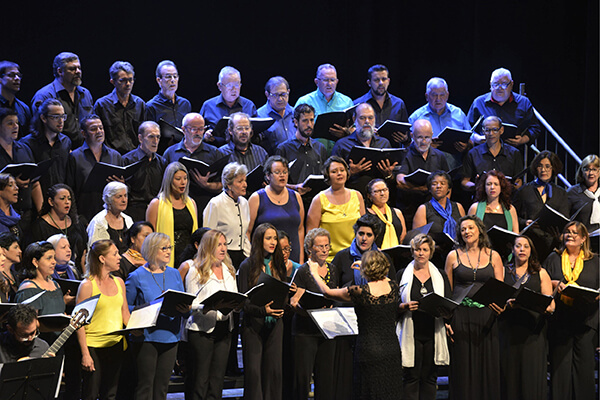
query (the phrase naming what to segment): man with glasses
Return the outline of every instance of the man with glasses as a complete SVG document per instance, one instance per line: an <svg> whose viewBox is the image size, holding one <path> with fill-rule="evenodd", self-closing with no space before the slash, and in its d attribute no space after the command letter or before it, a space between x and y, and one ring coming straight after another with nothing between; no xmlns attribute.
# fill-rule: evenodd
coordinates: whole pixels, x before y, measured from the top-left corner
<svg viewBox="0 0 600 400"><path fill-rule="evenodd" d="M109 94L97 100L94 106L94 113L98 115L101 119L105 128L106 144L120 153L124 154L136 148L137 140L137 131L139 126L144 120L146 106L144 101L139 97L132 94L134 82L134 70L131 63L123 61L117 61L109 68L110 82L114 87L114 90Z"/></svg>
<svg viewBox="0 0 600 400"><path fill-rule="evenodd" d="M41 191L42 195L46 194L47 189L55 184L65 182L67 164L72 145L71 141L67 136L62 133L67 116L64 110L62 103L57 99L51 98L44 101L38 109L39 114L33 124L33 132L22 138L20 142L28 146L32 153L35 163L52 159L53 161L47 174L43 175L40 179Z"/></svg>
<svg viewBox="0 0 600 400"><path fill-rule="evenodd" d="M518 134L515 138L507 139L506 142L514 147L521 146L534 141L538 136L540 132L540 128L539 123L533 112L533 107L529 99L512 91L514 83L510 71L504 68L500 68L492 72L490 83L490 92L480 96L474 100L468 113L469 124L473 126L481 116L487 116L494 115L500 117L504 122L516 125ZM485 135L476 134L474 138L478 143L482 143L485 139Z"/></svg>
<svg viewBox="0 0 600 400"><path fill-rule="evenodd" d="M28 105L22 101L16 98L16 94L20 91L22 80L22 76L19 65L13 62L7 61L0 61L0 107L9 108L17 112L20 127L19 131L22 136L26 135L29 132L32 115L31 111Z"/></svg>
<svg viewBox="0 0 600 400"><path fill-rule="evenodd" d="M126 166L145 159L144 166L133 175L127 182L129 188L128 195L128 206L125 213L130 216L135 221L144 221L147 207L151 200L157 196L160 190L163 174L166 167L166 161L157 152L161 136L160 127L155 121L145 121L139 127L138 134L139 146L122 157L123 166Z"/></svg>
<svg viewBox="0 0 600 400"><path fill-rule="evenodd" d="M518 150L514 147L501 141L501 137L504 132L503 122L498 116L490 116L485 118L482 124L482 131L485 136L485 142L475 147L468 152L463 163L463 178L461 182L463 189L474 192L478 176L487 171L494 170L498 170L508 177L514 177L523 170L523 158ZM522 183L522 179L518 178L514 182L519 188Z"/></svg>
<svg viewBox="0 0 600 400"><path fill-rule="evenodd" d="M47 342L39 338L39 322L37 316L36 310L29 305L23 304L17 304L9 310L7 317L7 329L0 334L0 364L15 362L24 357L39 358L48 350L49 346Z"/></svg>
<svg viewBox="0 0 600 400"><path fill-rule="evenodd" d="M219 73L217 86L221 94L204 102L199 113L204 117L206 124L211 126L213 130L207 130L205 134L205 140L217 146L222 146L226 141L226 136L224 131L218 131L214 130L219 120L224 117L229 116L237 112L243 112L252 117L257 117L257 112L255 104L250 100L240 95L242 83L241 78L241 73L236 69L230 66L224 66Z"/></svg>
<svg viewBox="0 0 600 400"><path fill-rule="evenodd" d="M69 52L64 52L59 54L54 58L53 69L55 78L53 82L49 84L37 91L32 100L32 111L36 114L43 101L49 98L54 98L58 99L62 102L67 118L62 132L71 139L73 148L78 148L83 144L84 140L80 133L80 122L92 112L93 104L92 96L89 90L81 86L82 82L82 68L79 58L76 54Z"/></svg>
<svg viewBox="0 0 600 400"><path fill-rule="evenodd" d="M294 125L294 109L289 104L289 96L290 90L288 81L284 78L280 76L276 76L269 79L265 86L265 95L268 102L257 111L259 117L264 118L273 118L276 122L269 128L260 134L260 145L271 155L275 154L275 151L278 145L294 137L296 129Z"/></svg>
<svg viewBox="0 0 600 400"><path fill-rule="evenodd" d="M181 127L184 133L184 137L180 142L169 147L165 152L163 156L167 164L178 161L184 156L201 161L209 165L211 165L224 156L219 149L214 146L203 141L206 128L204 117L197 113L190 113L184 116ZM202 212L212 197L220 193L222 189L222 184L219 179L215 182L209 182L210 174L201 175L197 170L193 169L188 172L191 179L190 191L190 195L196 202L199 220L199 225L201 225Z"/></svg>
<svg viewBox="0 0 600 400"><path fill-rule="evenodd" d="M266 150L260 146L250 142L253 134L251 121L249 116L242 112L231 114L228 124L228 131L231 138L230 142L220 147L219 150L225 155L230 155L229 162L237 162L244 165L251 171L257 166L263 164L268 157Z"/></svg>
<svg viewBox="0 0 600 400"><path fill-rule="evenodd" d="M163 60L158 65L156 69L156 80L159 86L159 93L146 103L146 115L145 119L157 122L162 119L168 123L177 127L181 125L184 116L191 112L191 103L185 98L175 95L178 89L179 77L177 68L173 61L167 60Z"/></svg>

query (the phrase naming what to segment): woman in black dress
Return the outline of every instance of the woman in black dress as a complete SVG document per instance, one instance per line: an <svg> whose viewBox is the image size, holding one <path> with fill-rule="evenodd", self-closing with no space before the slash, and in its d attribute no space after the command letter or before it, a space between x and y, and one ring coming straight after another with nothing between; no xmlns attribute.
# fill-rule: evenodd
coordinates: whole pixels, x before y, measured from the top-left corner
<svg viewBox="0 0 600 400"><path fill-rule="evenodd" d="M494 278L502 281L504 277L504 268L499 254L491 248L483 223L478 217L467 215L459 220L457 228L458 248L447 255L445 268L450 284L455 293L468 290L467 294L455 311L447 330L453 343L451 347L450 380L450 399L459 400L469 399L488 400L500 399L500 390L498 328L495 315L501 313L503 305L490 304L489 308L470 299L488 279Z"/></svg>
<svg viewBox="0 0 600 400"><path fill-rule="evenodd" d="M139 267L145 264L146 262L141 253L142 244L148 235L154 232L153 225L146 221L136 221L129 229L126 235L126 240L128 247L126 251L120 255L122 256L119 267L119 270L112 273L113 276L117 276L126 281L130 273Z"/></svg>
<svg viewBox="0 0 600 400"><path fill-rule="evenodd" d="M599 183L600 177L600 158L596 155L591 154L584 158L577 172L577 184L570 187L567 191L568 198L570 205L571 216L581 209L575 219L583 223L591 234L600 228L600 187ZM592 249L598 252L598 246L599 237L589 238L592 242Z"/></svg>
<svg viewBox="0 0 600 400"><path fill-rule="evenodd" d="M371 205L366 209L369 213L377 215L385 226L384 232L376 238L376 243L379 249L384 249L401 244L406 234L406 229L404 217L402 213L399 209L391 207L387 204L389 200L389 189L384 180L378 178L370 181L367 186L367 203Z"/></svg>
<svg viewBox="0 0 600 400"><path fill-rule="evenodd" d="M20 266L22 256L22 252L17 237L13 234L9 232L2 232L0 235L0 250L6 258L1 269L1 277L6 283L4 295L1 302L12 302L20 284L17 267Z"/></svg>
<svg viewBox="0 0 600 400"><path fill-rule="evenodd" d="M598 289L600 272L598 256L590 251L589 236L584 224L573 220L564 227L562 244L558 251L553 251L544 263L544 267L549 273L553 287L557 288L558 294L555 298L556 304L556 311L549 324L548 335L550 356L551 388L552 399L558 400L577 399L593 399L595 390L594 369L594 352L597 345L595 339L599 324L598 313L598 297L588 302L581 299L574 299L561 294L567 285L575 284L587 288Z"/></svg>
<svg viewBox="0 0 600 400"><path fill-rule="evenodd" d="M353 301L358 321L359 333L357 338L354 359L353 398L366 400L375 399L382 400L399 398L401 391L401 381L398 375L401 370L400 348L395 331L399 300L397 283L387 277L390 264L384 254L378 251L368 251L363 255L360 267L361 274L367 279L367 283L359 286L354 285L347 288L331 289L322 278L319 264L311 259L307 263L310 268L310 272L320 291L330 298L346 302Z"/></svg>
<svg viewBox="0 0 600 400"><path fill-rule="evenodd" d="M506 310L499 318L499 325L501 364L502 400L510 400L547 399L547 361L546 320L543 314L520 307L511 299ZM536 250L530 238L526 236L518 236L515 240L512 250L513 258L511 262L505 266L505 273L504 282L515 287L525 287L535 292L550 296L552 292L552 285L549 275L541 266L537 259ZM545 310L546 315L554 312L554 302L552 301Z"/></svg>
<svg viewBox="0 0 600 400"><path fill-rule="evenodd" d="M519 234L518 216L515 208L511 203L512 184L506 178L501 171L491 170L481 175L477 182L475 197L475 201L468 210L468 215L475 215L482 220L487 230L491 228L495 225Z"/></svg>

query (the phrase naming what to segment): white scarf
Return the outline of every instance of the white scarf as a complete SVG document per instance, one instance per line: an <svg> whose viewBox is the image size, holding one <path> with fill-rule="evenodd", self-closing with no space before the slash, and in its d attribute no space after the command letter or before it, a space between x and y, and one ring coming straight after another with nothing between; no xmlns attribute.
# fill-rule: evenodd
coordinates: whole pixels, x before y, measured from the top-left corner
<svg viewBox="0 0 600 400"><path fill-rule="evenodd" d="M600 186L595 193L592 192L588 189L585 190L584 193L587 197L593 199L592 206L592 211L590 219L590 224L595 224L600 223L600 204L599 200L600 194Z"/></svg>
<svg viewBox="0 0 600 400"><path fill-rule="evenodd" d="M411 368L414 367L415 352L414 347L414 327L411 311L406 311L401 320L397 325L396 331L398 336L402 353L402 361L403 367ZM441 318L435 318L434 329L434 361L435 365L449 365L449 357L444 320ZM414 276L414 260L407 267L401 278L400 287L400 298L403 303L409 302ZM433 263L429 262L429 271L433 286L434 292L440 296L444 296L444 281L442 276Z"/></svg>

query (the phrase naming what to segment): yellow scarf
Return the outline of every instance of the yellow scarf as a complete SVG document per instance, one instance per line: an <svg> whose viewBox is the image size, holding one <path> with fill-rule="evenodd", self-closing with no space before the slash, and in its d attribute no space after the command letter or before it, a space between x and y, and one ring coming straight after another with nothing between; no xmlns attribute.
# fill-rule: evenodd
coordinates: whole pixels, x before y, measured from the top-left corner
<svg viewBox="0 0 600 400"><path fill-rule="evenodd" d="M384 249L396 246L399 244L397 234L395 229L392 223L392 211L390 207L385 203L385 217L382 213L378 207L373 204L372 209L379 218L381 220L386 224L386 227L381 248Z"/></svg>
<svg viewBox="0 0 600 400"><path fill-rule="evenodd" d="M565 278L567 284L577 285L576 281L579 277L583 269L584 263L584 254L583 250L580 251L575 261L573 269L571 266L567 250L564 250L561 256L561 264L562 272ZM573 305L573 299L567 296L561 295L561 300L564 304L569 305Z"/></svg>
<svg viewBox="0 0 600 400"><path fill-rule="evenodd" d="M170 239L170 243L173 248L171 259L168 265L174 268L174 229L173 208L172 203L168 200L159 199L156 231L168 235ZM196 211L194 209L191 199L188 197L185 205L193 219L193 225L192 232L198 229L198 223Z"/></svg>

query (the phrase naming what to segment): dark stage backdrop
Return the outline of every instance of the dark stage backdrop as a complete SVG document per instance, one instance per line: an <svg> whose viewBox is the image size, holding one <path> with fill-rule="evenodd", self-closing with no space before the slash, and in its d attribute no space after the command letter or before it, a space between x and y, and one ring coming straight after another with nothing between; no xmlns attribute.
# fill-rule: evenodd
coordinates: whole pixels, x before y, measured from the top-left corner
<svg viewBox="0 0 600 400"><path fill-rule="evenodd" d="M404 99L410 113L424 104L425 83L431 76L442 76L450 84L450 102L466 111L475 97L488 91L491 71L502 66L511 70L517 91L519 83L526 83L527 94L537 109L581 156L598 149L598 48L598 0L489 1L485 0L443 1L294 1L271 3L260 1L185 1L96 2L63 0L58 2L8 2L3 7L3 44L0 58L20 63L24 77L20 98L29 103L35 91L52 80L51 66L54 55L62 51L73 51L81 57L84 84L96 99L111 91L107 69L116 60L129 60L137 70L134 93L148 101L157 91L154 73L157 62L170 58L177 64L181 78L178 93L191 101L194 110L199 110L203 101L218 94L216 84L218 72L223 65L233 65L242 72L242 95L251 99L260 107L265 101L263 86L269 77L280 74L291 83L292 106L298 97L316 88L313 82L317 65L328 62L338 68L339 91L355 99L366 92L366 69L377 62L389 66L391 79L390 92Z"/></svg>

